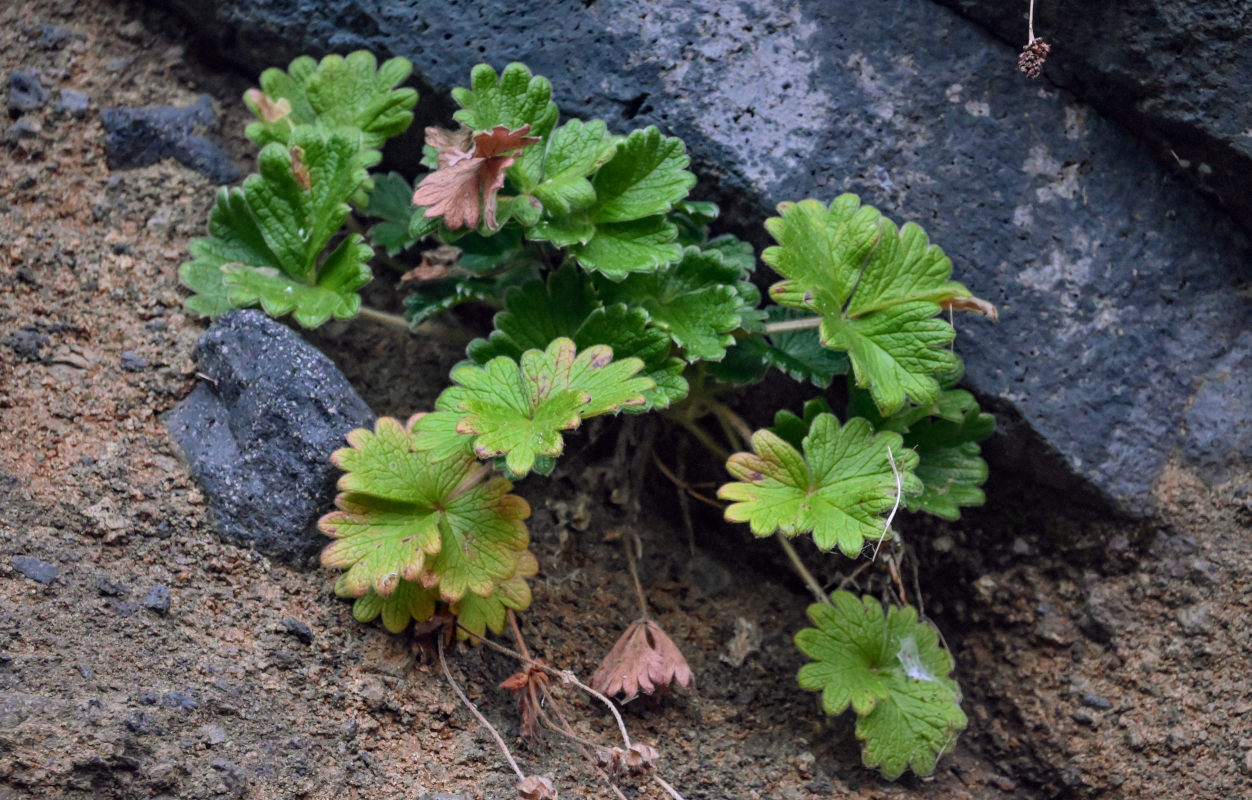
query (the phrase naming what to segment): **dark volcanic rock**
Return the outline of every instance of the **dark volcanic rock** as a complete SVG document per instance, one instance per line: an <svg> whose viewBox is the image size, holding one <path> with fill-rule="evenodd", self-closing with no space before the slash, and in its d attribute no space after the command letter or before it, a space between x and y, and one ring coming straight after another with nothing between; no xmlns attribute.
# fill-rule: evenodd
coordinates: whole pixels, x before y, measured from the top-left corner
<svg viewBox="0 0 1252 800"><path fill-rule="evenodd" d="M7 107L12 116L16 116L22 113L39 109L47 102L48 93L35 72L23 69L15 69L10 74L7 85L8 91Z"/></svg>
<svg viewBox="0 0 1252 800"><path fill-rule="evenodd" d="M564 115L603 117L619 132L652 124L685 139L704 184L697 192L721 202L732 223L762 243L760 223L778 201L853 191L898 220L916 219L954 259L957 278L1001 308L998 326L963 318L958 346L967 359L967 383L1001 411L1004 431L990 447L996 469L1015 468L1034 482L1113 503L1126 512L1147 513L1153 507L1152 486L1172 456L1206 469L1214 459L1185 430L1225 430L1216 460L1245 466L1252 451L1252 403L1216 389L1247 356L1250 309L1245 299L1252 250L1239 228L1161 168L1140 141L1067 93L1019 75L1012 48L946 8L927 2L892 4L863 0L838 3L688 2L416 3L309 0L175 0L178 8L225 54L255 72L296 55L363 48L413 59L421 82L440 93L466 82L473 63L519 60L550 79ZM428 90L418 110L447 110Z"/></svg>
<svg viewBox="0 0 1252 800"><path fill-rule="evenodd" d="M1149 141L1161 161L1219 199L1247 229L1252 230L1252 123L1252 4L1244 2L1198 3L1193 0L1123 0L1119 2L1093 3L1082 0L1052 0L1036 4L1035 32L1054 46L1044 73L1046 79L1068 89ZM1025 43L1027 4L1000 0L938 0L992 29L1002 39L1019 47Z"/></svg>
<svg viewBox="0 0 1252 800"><path fill-rule="evenodd" d="M215 125L216 118L208 95L201 95L195 104L186 107L158 106L143 108L108 108L101 111L101 121L107 133L106 147L110 168L127 169L146 166L170 156L218 183L229 183L238 179L241 173L221 144L196 131Z"/></svg>
<svg viewBox="0 0 1252 800"><path fill-rule="evenodd" d="M347 431L373 423L373 415L332 362L285 327L257 311L247 310L224 315L201 337L197 350L200 374L205 378L167 420L168 427L190 462L192 474L204 490L220 534L229 541L246 545L289 562L300 563L324 543L324 537L313 528L317 518L329 506L337 473L328 456L344 444Z"/></svg>

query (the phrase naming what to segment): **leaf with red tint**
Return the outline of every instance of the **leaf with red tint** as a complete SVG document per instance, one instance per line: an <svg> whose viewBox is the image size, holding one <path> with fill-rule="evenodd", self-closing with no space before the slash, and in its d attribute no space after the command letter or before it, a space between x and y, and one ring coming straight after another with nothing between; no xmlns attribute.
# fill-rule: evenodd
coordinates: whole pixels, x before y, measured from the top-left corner
<svg viewBox="0 0 1252 800"><path fill-rule="evenodd" d="M557 800L558 795L552 783L549 779L539 776L528 776L518 783L517 788L520 800Z"/></svg>
<svg viewBox="0 0 1252 800"><path fill-rule="evenodd" d="M529 125L524 125L513 132L500 125L490 131L471 136L467 129L454 132L436 128L427 128L427 145L438 149L438 169L424 177L413 196L413 204L427 207L425 217L442 217L447 228L477 227L481 219L488 229L498 229L496 214L498 192L503 186L506 171L514 162L517 152L539 141L538 137L528 137Z"/></svg>
<svg viewBox="0 0 1252 800"><path fill-rule="evenodd" d="M656 623L650 620L640 620L631 624L606 657L591 679L591 687L607 695L623 694L626 702L641 693L650 694L658 690L665 691L674 683L690 690L694 685L693 675L683 656L675 644Z"/></svg>

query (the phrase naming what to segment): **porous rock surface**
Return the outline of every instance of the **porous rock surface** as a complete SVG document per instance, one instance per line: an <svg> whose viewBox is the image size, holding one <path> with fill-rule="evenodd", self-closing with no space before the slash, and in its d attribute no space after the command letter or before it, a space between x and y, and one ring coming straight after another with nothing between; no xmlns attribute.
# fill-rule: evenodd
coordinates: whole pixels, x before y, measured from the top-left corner
<svg viewBox="0 0 1252 800"><path fill-rule="evenodd" d="M1248 357L1249 304L1245 301L1252 251L1240 227L1160 166L1137 136L1046 81L1030 81L1015 71L1016 50L938 3L855 0L840 3L728 2L721 0L520 4L495 0L471 3L298 0L175 0L174 5L219 52L254 73L295 56L368 48L383 57L401 54L414 62L423 96L419 111L444 113L448 89L466 83L470 67L484 59L498 68L516 59L551 79L563 116L604 117L617 132L652 124L685 139L703 183L698 191L719 201L732 223L762 244L760 223L778 201L852 191L898 220L915 219L954 258L957 278L1001 308L999 325L961 319L958 347L967 360L967 383L1000 413L1004 432L988 447L997 469L1017 469L1029 479L1134 514L1152 513L1154 485L1171 459L1218 479L1212 464L1246 464L1252 457L1252 403L1217 390ZM1188 429L1221 433L1189 438Z"/></svg>
<svg viewBox="0 0 1252 800"><path fill-rule="evenodd" d="M315 530L316 519L328 506L338 471L329 461L329 454L344 445L344 436L352 429L373 424L373 414L330 360L290 330L258 311L248 310L224 314L201 338L196 349L201 382L167 418L169 430L189 461L193 476L204 490L219 533L228 541L248 546L285 561L300 564L326 540Z"/></svg>
<svg viewBox="0 0 1252 800"><path fill-rule="evenodd" d="M1244 228L1252 231L1252 192L1247 189L1252 172L1252 4L1244 2L1194 2L1190 0L1123 0L1113 3L1093 3L1082 0L1051 0L1035 4L1034 34L1051 43L1053 51L1046 68L1047 79L1067 89L1144 137L1166 169L1186 175L1193 184L1218 198ZM1026 43L1028 3L999 0L938 0L992 30L1001 40L1019 47Z"/></svg>

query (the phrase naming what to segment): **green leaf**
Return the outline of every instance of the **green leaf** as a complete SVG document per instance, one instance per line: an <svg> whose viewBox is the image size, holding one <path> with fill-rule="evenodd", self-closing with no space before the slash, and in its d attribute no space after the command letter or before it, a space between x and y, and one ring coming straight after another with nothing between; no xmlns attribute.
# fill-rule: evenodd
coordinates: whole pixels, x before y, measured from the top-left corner
<svg viewBox="0 0 1252 800"><path fill-rule="evenodd" d="M744 302L734 285L741 275L739 267L726 261L719 252L689 247L684 250L681 261L663 270L651 273L630 275L619 282L599 281L599 289L606 302L624 302L647 310L652 325L668 333L690 363L699 360L719 361L734 340L731 332L740 327Z"/></svg>
<svg viewBox="0 0 1252 800"><path fill-rule="evenodd" d="M345 320L356 315L360 301L356 291L371 279L367 263L373 252L355 235L348 237L326 257L322 254L349 214L348 199L367 178L356 143L337 132L326 134L316 128L302 127L294 131L292 148L276 143L265 146L259 157L260 173L249 176L241 188L221 190L210 219L210 237L194 240L190 247L193 259L180 269L180 280L198 294L186 302L192 312L213 315L259 303L272 314L291 312L302 325L313 328L332 316Z"/></svg>
<svg viewBox="0 0 1252 800"><path fill-rule="evenodd" d="M579 231L581 235L590 235L584 242L571 242L569 251L584 269L598 271L611 280L619 280L634 272L647 272L677 261L682 256L682 249L675 241L678 230L663 216L659 215L626 222L597 224Z"/></svg>
<svg viewBox="0 0 1252 800"><path fill-rule="evenodd" d="M763 355L765 362L798 381L807 381L820 388L828 387L836 375L846 374L850 363L846 354L830 350L822 345L816 328L771 333L768 337L768 343ZM774 322L797 319L807 315L784 307L775 306L769 309L768 320Z"/></svg>
<svg viewBox="0 0 1252 800"><path fill-rule="evenodd" d="M597 345L610 346L616 359L636 357L645 365L638 375L654 380L656 387L644 392L645 405L623 408L629 413L667 407L686 396L689 387L682 375L683 361L669 356L670 338L664 332L647 326L648 316L645 311L620 304L604 307L587 277L572 265L568 264L550 274L547 283L535 281L507 294L505 310L495 316L495 329L489 339L479 339L470 343L467 353L479 366L500 355L519 360L525 350L545 348L555 338L568 337L581 350Z"/></svg>
<svg viewBox="0 0 1252 800"><path fill-rule="evenodd" d="M854 195L845 194L826 207L814 200L779 205L782 216L768 220L765 225L779 246L767 248L762 258L786 279L770 289L771 296L781 304L820 314L824 318L819 333L825 346L848 353L858 386L868 388L883 414L893 414L910 399L923 406L936 401L941 387L934 375L952 370L957 358L945 347L956 335L946 321L936 318L943 303L972 296L963 285L948 280L952 264L939 248L930 244L921 228L910 223L900 229Z"/></svg>
<svg viewBox="0 0 1252 800"><path fill-rule="evenodd" d="M887 779L895 779L908 768L920 775L931 775L939 757L953 747L957 734L967 726L967 718L960 708L961 690L949 676L954 662L939 641L938 632L929 624L919 622L914 608L890 608L885 615L879 601L869 596L859 598L845 591L831 595L832 604L813 604L807 611L815 627L802 630L795 636L797 647L814 661L802 667L797 676L801 687L822 692L823 709L834 716L851 707L858 716L857 737L863 741L863 760L866 766L879 768Z"/></svg>
<svg viewBox="0 0 1252 800"><path fill-rule="evenodd" d="M362 215L383 220L368 230L368 238L375 246L384 248L392 257L411 247L439 229L439 219L424 217L424 208L416 207L412 204L413 187L398 173L393 172L386 175L374 177L374 187L369 191L367 204L361 210Z"/></svg>
<svg viewBox="0 0 1252 800"><path fill-rule="evenodd" d="M545 77L533 76L525 64L511 63L499 75L487 64L478 64L471 72L471 89L459 87L452 90L453 99L462 107L452 116L456 121L477 132L489 131L501 124L512 132L525 125L531 126L528 135L543 138L551 133L558 118L558 109L551 99L551 85ZM507 172L523 193L529 193L540 179L545 150L539 146L523 150Z"/></svg>
<svg viewBox="0 0 1252 800"><path fill-rule="evenodd" d="M708 241L708 225L719 217L720 209L714 202L682 200L674 204L669 214L669 219L678 227L678 242L683 246L704 246Z"/></svg>
<svg viewBox="0 0 1252 800"><path fill-rule="evenodd" d="M981 457L979 443L994 433L995 421L994 416L982 412L972 394L964 390L944 389L935 405L926 407L908 406L889 418L883 418L865 391L853 390L850 405L852 411L870 420L878 430L890 430L902 433L904 444L918 454L919 462L916 472L924 487L922 493L905 497L905 506L912 511L925 511L950 520L959 519L961 506L981 506L986 499L981 487L988 477L988 466Z"/></svg>
<svg viewBox="0 0 1252 800"><path fill-rule="evenodd" d="M433 617L439 595L437 590L427 589L419 583L401 579L391 595L384 597L371 588L365 595L356 598L353 607L353 615L359 622L368 623L381 616L384 628L392 633L402 633L412 621L425 622ZM336 594L345 597L351 597L342 576L336 587Z"/></svg>
<svg viewBox="0 0 1252 800"><path fill-rule="evenodd" d="M416 446L412 433L417 417L406 428L392 418L382 417L372 432L361 428L348 434L349 447L335 451L331 460L346 472L340 479L336 510L320 519L319 529L336 540L322 552L322 565L347 569L338 587L347 596L361 597L372 590L382 597L391 596L402 580L418 582L427 589L437 588L444 603L459 600L468 590L488 597L499 584L513 576L529 541L524 521L531 511L524 500L509 493L513 485L466 453L435 462Z"/></svg>
<svg viewBox="0 0 1252 800"><path fill-rule="evenodd" d="M532 597L526 578L533 577L538 571L538 563L533 554L527 552L519 559L517 570L512 578L500 584L491 596L484 597L470 592L449 607L456 616L458 625L457 635L459 639L474 639L485 635L488 629L497 634L503 633L507 610L522 611L529 607Z"/></svg>
<svg viewBox="0 0 1252 800"><path fill-rule="evenodd" d="M567 203L569 210L563 211L559 200L548 208L549 218L526 233L532 238L548 240L558 247L566 247L584 269L597 271L616 282L632 272L646 272L676 261L681 257L682 249L676 242L678 228L666 216L677 202L681 201L694 183L694 176L685 170L689 161L681 139L662 136L655 127L634 132L617 144L608 161L598 168L590 183L595 202L586 208L579 207L587 197L585 186L575 195L579 203Z"/></svg>
<svg viewBox="0 0 1252 800"><path fill-rule="evenodd" d="M358 130L359 147L372 150L380 148L387 139L404 131L411 123L418 94L414 89L396 87L408 78L412 70L412 64L404 58L392 58L378 67L375 57L367 51L358 51L346 56L328 55L319 63L307 55L295 59L286 72L272 67L261 74L260 81L265 100L252 91L245 95L245 102L261 121L248 125L246 135L262 148L273 142L290 144L293 130L299 125L317 125L328 131L336 128L349 127ZM283 118L266 122L263 102L286 100L290 105L290 113Z"/></svg>
<svg viewBox="0 0 1252 800"><path fill-rule="evenodd" d="M695 182L695 176L684 169L689 162L682 139L663 136L657 128L651 127L633 132L620 144L610 160L599 169L592 181L596 197L593 217L597 223L624 222L669 212L673 205L684 198Z"/></svg>
<svg viewBox="0 0 1252 800"><path fill-rule="evenodd" d="M559 456L563 450L562 432L579 427L583 419L646 403L642 393L654 387L652 380L635 376L644 365L638 357L613 361L611 348L599 345L579 352L570 338L557 338L544 350L527 350L518 361L505 356L494 357L482 367L466 364L456 367L450 375L456 384L443 392L436 404L441 410L455 408L460 414L455 430L474 436L474 452L481 458L504 457L509 470L518 477L529 473L539 456ZM427 431L436 436L446 436L446 416L431 414L417 422L419 447Z"/></svg>
<svg viewBox="0 0 1252 800"><path fill-rule="evenodd" d="M875 433L869 422L856 417L841 428L833 414L818 415L802 443L803 454L781 437L768 430L758 430L751 439L755 453L737 453L729 458L726 468L738 481L721 486L717 496L734 502L725 511L726 520L749 523L754 534L763 538L778 531L790 537L809 531L820 550L836 547L851 558L860 554L866 540L878 541L886 534L881 516L895 505L898 493L919 493L923 486L913 473L918 456L903 446L899 435L891 432Z"/></svg>
<svg viewBox="0 0 1252 800"><path fill-rule="evenodd" d="M832 414L831 408L825 399L820 396L806 401L803 407L801 417L784 408L775 412L774 424L769 430L797 449L801 449L803 440L808 434L814 421L822 414ZM850 413L849 418L859 415Z"/></svg>
<svg viewBox="0 0 1252 800"><path fill-rule="evenodd" d="M579 120L572 120L557 129L548 137L543 165L543 179L532 189L532 194L539 199L549 214L559 216L568 215L572 210L590 207L596 201L596 193L588 177L614 154L616 146L603 121L595 120L585 123Z"/></svg>

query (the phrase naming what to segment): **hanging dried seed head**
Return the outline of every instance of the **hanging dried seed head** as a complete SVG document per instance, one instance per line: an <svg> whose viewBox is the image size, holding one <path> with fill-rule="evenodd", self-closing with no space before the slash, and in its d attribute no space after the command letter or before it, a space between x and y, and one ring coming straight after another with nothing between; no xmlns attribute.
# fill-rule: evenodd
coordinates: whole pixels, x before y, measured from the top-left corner
<svg viewBox="0 0 1252 800"><path fill-rule="evenodd" d="M1018 69L1031 78L1037 78L1040 74L1050 51L1050 46L1041 38L1035 38L1024 47L1018 58Z"/></svg>

